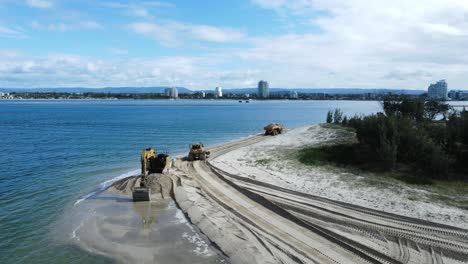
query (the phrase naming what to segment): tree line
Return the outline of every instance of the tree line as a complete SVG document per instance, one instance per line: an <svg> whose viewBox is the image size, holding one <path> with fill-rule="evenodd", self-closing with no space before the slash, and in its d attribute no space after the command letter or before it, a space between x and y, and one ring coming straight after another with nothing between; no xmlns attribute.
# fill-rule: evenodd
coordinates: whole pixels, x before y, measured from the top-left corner
<svg viewBox="0 0 468 264"><path fill-rule="evenodd" d="M327 123L333 123L353 128L356 133L359 144L355 149L355 153L362 161L375 164L385 171L392 171L404 169L408 170L413 176L444 180L458 179L462 178L468 180L468 113L465 109L458 111L446 103L398 96L392 96L384 99L381 104L383 111L375 114L365 116L359 115L351 117L344 116L340 109L336 109L327 113Z"/></svg>

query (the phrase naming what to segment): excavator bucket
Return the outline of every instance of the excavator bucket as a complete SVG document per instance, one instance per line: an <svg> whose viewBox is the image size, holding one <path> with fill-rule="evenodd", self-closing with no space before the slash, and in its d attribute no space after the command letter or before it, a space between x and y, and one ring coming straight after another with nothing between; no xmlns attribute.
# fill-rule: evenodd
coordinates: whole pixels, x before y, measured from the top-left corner
<svg viewBox="0 0 468 264"><path fill-rule="evenodd" d="M150 201L150 189L145 187L135 187L135 188L132 194L133 200L134 202L141 201Z"/></svg>

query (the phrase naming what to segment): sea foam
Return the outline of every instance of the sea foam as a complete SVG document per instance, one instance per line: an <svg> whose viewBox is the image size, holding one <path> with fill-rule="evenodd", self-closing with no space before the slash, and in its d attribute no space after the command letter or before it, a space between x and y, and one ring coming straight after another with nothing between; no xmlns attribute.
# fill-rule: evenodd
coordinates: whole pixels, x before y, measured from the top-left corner
<svg viewBox="0 0 468 264"><path fill-rule="evenodd" d="M135 175L139 174L140 170L139 169L135 169L135 170L130 171L117 176L111 179L105 181L100 184L98 188L77 200L74 204L74 206L78 205L80 203L85 200L98 194L105 190L115 182L121 179Z"/></svg>

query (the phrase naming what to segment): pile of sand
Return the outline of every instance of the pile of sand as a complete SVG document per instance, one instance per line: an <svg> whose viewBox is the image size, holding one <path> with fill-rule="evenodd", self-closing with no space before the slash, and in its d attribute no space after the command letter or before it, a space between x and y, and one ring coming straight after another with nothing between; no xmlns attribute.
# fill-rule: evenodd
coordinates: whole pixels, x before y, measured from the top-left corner
<svg viewBox="0 0 468 264"><path fill-rule="evenodd" d="M160 200L171 199L171 195L173 187L172 179L170 177L163 174L151 174L147 176L146 184L149 189L151 194L150 199L152 201ZM115 192L126 195L131 196L133 191L135 187L139 187L142 180L142 176L131 176L117 181L111 185L107 190L111 192Z"/></svg>

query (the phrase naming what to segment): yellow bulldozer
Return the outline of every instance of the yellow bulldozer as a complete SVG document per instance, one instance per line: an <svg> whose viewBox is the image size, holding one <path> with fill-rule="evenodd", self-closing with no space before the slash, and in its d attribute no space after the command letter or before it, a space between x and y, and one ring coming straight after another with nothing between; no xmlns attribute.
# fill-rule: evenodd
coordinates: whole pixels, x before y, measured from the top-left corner
<svg viewBox="0 0 468 264"><path fill-rule="evenodd" d="M206 158L208 158L210 154L210 152L206 150L206 149L202 143L194 143L189 146L189 153L187 159L188 161L201 160L206 160Z"/></svg>
<svg viewBox="0 0 468 264"><path fill-rule="evenodd" d="M276 123L272 123L264 127L265 133L265 135L270 135L274 136L278 134L282 134L284 129L282 125L283 124Z"/></svg>
<svg viewBox="0 0 468 264"><path fill-rule="evenodd" d="M156 154L156 150L152 148L142 149L141 156L141 174L140 187L135 187L132 194L133 198L133 201L150 201L150 189L148 186L148 175L155 173L162 173L171 166L171 161L169 155L164 153Z"/></svg>

